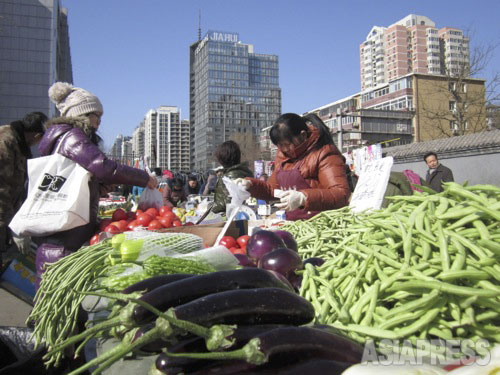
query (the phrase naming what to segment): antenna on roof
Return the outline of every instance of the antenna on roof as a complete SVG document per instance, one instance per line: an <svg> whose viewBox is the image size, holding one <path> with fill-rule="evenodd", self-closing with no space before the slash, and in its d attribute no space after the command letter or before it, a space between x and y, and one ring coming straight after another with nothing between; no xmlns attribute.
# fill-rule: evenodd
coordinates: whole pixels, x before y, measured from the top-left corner
<svg viewBox="0 0 500 375"><path fill-rule="evenodd" d="M199 10L199 20L198 35L198 41L202 40L201 39L201 10Z"/></svg>

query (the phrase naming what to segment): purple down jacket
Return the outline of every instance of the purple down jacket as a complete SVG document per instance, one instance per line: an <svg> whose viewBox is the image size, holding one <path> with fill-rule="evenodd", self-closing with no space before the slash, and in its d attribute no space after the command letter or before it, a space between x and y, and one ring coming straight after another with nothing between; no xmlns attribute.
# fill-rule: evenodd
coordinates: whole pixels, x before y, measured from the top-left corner
<svg viewBox="0 0 500 375"><path fill-rule="evenodd" d="M99 190L99 184L122 184L145 187L149 179L149 175L144 171L117 163L106 156L91 139L95 136L87 118L83 117L68 118L60 117L49 121L47 130L39 145L39 150L42 157L53 153L64 135L68 132L71 132L62 142L59 153L81 165L81 166L93 174L89 182L90 198L89 223L72 229L56 233L49 236L33 239L40 244L37 250L36 259L37 281L35 286L38 289L41 274L45 263L51 263L79 249L94 234L97 227L98 206L100 197Z"/></svg>

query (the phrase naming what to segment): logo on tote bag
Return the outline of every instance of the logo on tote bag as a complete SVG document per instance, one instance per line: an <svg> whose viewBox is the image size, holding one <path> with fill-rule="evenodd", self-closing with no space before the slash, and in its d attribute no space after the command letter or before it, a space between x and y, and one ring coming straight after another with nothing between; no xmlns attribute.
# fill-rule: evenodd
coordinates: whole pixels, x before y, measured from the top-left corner
<svg viewBox="0 0 500 375"><path fill-rule="evenodd" d="M46 191L48 190L52 192L59 192L66 180L66 178L61 176L53 176L47 173L45 173L43 179L41 183L38 187L39 190Z"/></svg>

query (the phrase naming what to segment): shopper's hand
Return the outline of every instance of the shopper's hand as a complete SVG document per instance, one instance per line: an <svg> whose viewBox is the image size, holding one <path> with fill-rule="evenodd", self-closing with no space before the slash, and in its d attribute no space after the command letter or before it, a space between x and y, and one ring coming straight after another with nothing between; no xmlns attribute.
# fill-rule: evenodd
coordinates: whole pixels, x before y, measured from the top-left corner
<svg viewBox="0 0 500 375"><path fill-rule="evenodd" d="M150 189L154 189L158 186L158 182L155 176L149 176L149 180L147 186Z"/></svg>
<svg viewBox="0 0 500 375"><path fill-rule="evenodd" d="M243 178L238 178L234 180L235 183L240 186L246 190L250 190L249 189L252 185L251 181L247 179Z"/></svg>
<svg viewBox="0 0 500 375"><path fill-rule="evenodd" d="M30 254L31 248L31 237L21 237L13 236L12 239L18 251L22 254L26 256Z"/></svg>
<svg viewBox="0 0 500 375"><path fill-rule="evenodd" d="M280 203L276 203L274 207L287 211L292 211L299 208L305 206L306 198L305 194L299 191L291 190L287 190L282 193L280 197Z"/></svg>

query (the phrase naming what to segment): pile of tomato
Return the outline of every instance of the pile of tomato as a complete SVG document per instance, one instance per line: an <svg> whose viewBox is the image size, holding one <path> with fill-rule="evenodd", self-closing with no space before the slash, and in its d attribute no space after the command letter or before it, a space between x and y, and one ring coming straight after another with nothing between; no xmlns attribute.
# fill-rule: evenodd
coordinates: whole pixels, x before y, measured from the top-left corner
<svg viewBox="0 0 500 375"><path fill-rule="evenodd" d="M242 254L246 255L247 253L246 248L248 241L250 237L249 235L243 235L235 239L234 237L230 236L223 236L219 242L219 245L225 246L226 248L230 250L231 253L236 254Z"/></svg>
<svg viewBox="0 0 500 375"><path fill-rule="evenodd" d="M90 243L93 244L99 242L99 234L102 232L106 232L112 235L118 234L127 231L131 231L138 227L141 227L150 230L157 230L165 228L184 226L179 217L173 212L171 207L166 206L162 206L159 210L155 208L149 208L143 211L139 209L134 212L130 211L126 211L121 208L116 209L113 213L111 218L105 218L100 221L98 232L91 238ZM191 223L186 223L185 225L194 225Z"/></svg>

